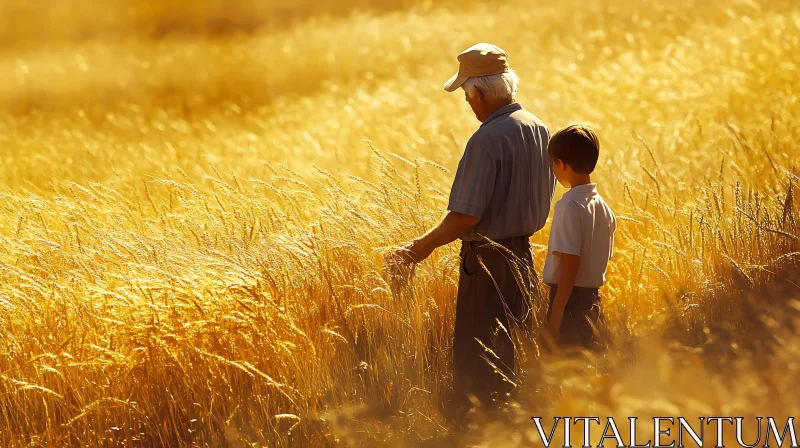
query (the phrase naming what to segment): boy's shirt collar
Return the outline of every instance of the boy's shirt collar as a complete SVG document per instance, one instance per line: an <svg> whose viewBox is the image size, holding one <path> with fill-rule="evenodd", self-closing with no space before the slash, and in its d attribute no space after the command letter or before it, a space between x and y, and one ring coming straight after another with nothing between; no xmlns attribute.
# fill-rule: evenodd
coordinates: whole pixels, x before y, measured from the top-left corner
<svg viewBox="0 0 800 448"><path fill-rule="evenodd" d="M575 194L584 195L597 194L597 183L590 183L588 184L580 185L572 188L568 190L565 194Z"/></svg>

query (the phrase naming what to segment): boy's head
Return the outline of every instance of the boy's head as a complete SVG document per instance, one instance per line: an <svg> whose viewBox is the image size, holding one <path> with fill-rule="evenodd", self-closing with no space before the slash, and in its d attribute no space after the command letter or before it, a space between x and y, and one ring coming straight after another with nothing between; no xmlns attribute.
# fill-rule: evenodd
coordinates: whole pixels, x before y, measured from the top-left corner
<svg viewBox="0 0 800 448"><path fill-rule="evenodd" d="M553 170L559 182L563 184L572 184L574 178L588 175L594 171L599 157L599 140L595 132L587 124L573 124L559 130L552 135L548 145L548 152L553 164Z"/></svg>

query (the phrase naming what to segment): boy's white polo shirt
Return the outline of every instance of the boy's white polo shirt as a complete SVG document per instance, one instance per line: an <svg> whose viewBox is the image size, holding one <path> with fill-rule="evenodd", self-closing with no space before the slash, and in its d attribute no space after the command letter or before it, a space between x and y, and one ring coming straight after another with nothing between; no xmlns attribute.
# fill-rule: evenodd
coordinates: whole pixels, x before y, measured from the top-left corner
<svg viewBox="0 0 800 448"><path fill-rule="evenodd" d="M574 187L567 191L555 205L549 238L548 249L543 275L543 282L550 284L558 284L561 273L560 253L579 255L580 261L575 286L591 288L597 288L605 284L605 275L609 260L613 252L614 236L616 228L616 219L611 209L597 191L597 184L587 184Z"/></svg>

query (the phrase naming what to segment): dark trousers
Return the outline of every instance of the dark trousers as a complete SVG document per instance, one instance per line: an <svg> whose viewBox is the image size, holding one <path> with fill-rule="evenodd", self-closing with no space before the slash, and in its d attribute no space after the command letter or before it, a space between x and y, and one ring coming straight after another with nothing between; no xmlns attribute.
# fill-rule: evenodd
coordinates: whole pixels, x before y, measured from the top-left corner
<svg viewBox="0 0 800 448"><path fill-rule="evenodd" d="M461 258L453 349L453 374L454 384L452 408L452 416L456 419L462 418L471 405L470 396L477 398L483 405L490 408L504 400L513 389L513 384L507 380L515 381L515 350L513 335L519 331L531 331L533 316L531 302L539 283L533 267L533 256L528 236L511 239L496 241L501 247L494 246L488 241L462 243Z"/></svg>
<svg viewBox="0 0 800 448"><path fill-rule="evenodd" d="M574 287L565 309L560 329L561 347L582 347L596 352L600 349L603 336L603 318L600 312L600 296L598 288L590 288ZM549 297L549 304L547 316L549 322L553 305L558 289L558 285L548 284L550 288Z"/></svg>

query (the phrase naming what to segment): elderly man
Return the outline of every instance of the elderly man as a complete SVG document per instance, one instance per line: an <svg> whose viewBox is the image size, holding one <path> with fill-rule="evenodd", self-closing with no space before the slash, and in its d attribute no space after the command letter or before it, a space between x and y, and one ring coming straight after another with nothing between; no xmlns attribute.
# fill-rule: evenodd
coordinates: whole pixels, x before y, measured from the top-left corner
<svg viewBox="0 0 800 448"><path fill-rule="evenodd" d="M434 249L460 238L462 242L453 352L454 401L449 407L455 418L463 417L470 406L470 396L477 398L486 407L497 404L511 392L515 359L514 344L509 334L514 327L528 329L531 325L531 294L537 281L529 238L545 225L555 186L555 179L546 148L549 141L549 131L542 121L515 102L518 78L508 65L505 51L496 46L481 42L458 55L459 70L444 86L445 91L452 92L461 87L476 117L482 124L470 139L458 166L449 199L448 213L435 228L404 246L396 255L408 263L419 263L428 257Z"/></svg>

